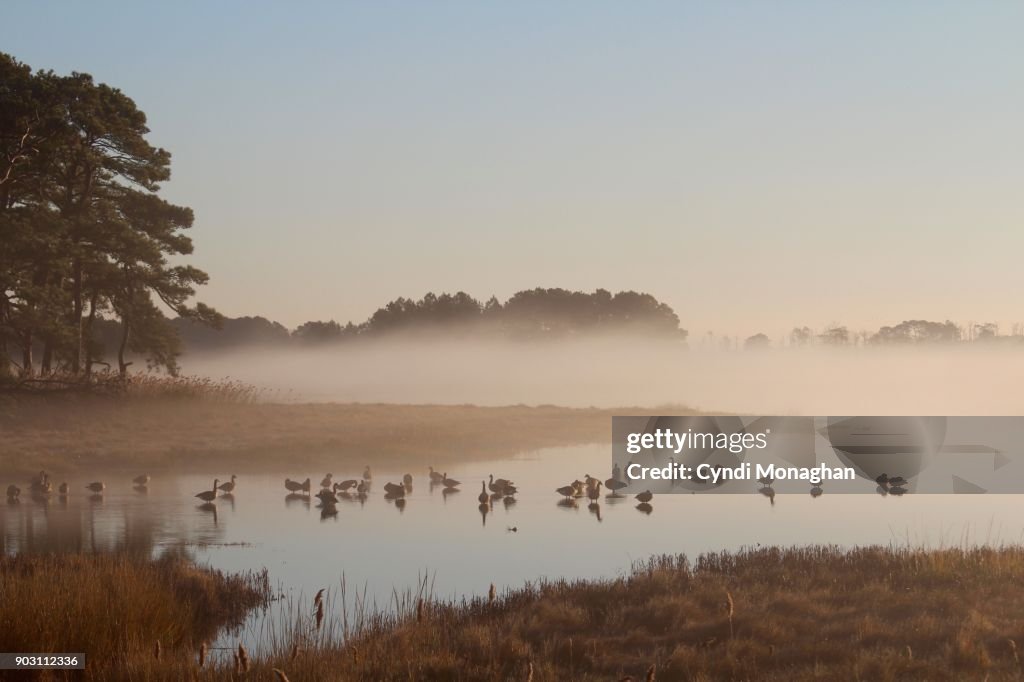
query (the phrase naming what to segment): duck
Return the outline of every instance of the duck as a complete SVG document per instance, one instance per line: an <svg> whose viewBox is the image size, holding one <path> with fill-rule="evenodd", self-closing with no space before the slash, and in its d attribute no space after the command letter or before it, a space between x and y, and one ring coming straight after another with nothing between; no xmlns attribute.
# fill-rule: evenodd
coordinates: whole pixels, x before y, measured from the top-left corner
<svg viewBox="0 0 1024 682"><path fill-rule="evenodd" d="M481 492L478 496L478 500L480 504L485 504L489 502L489 497L486 488L486 481L481 481L482 487Z"/></svg>
<svg viewBox="0 0 1024 682"><path fill-rule="evenodd" d="M133 479L133 483L138 486L147 486L151 479L150 475L145 474L137 476Z"/></svg>
<svg viewBox="0 0 1024 682"><path fill-rule="evenodd" d="M229 481L220 484L219 489L227 493L232 493L236 487L236 483L237 475L232 474Z"/></svg>
<svg viewBox="0 0 1024 682"><path fill-rule="evenodd" d="M438 472L436 472L432 466L429 466L429 475L431 483L436 484L442 484L444 477L444 475Z"/></svg>
<svg viewBox="0 0 1024 682"><path fill-rule="evenodd" d="M653 498L653 493L649 490L639 493L634 497L640 502L646 504L650 502Z"/></svg>
<svg viewBox="0 0 1024 682"><path fill-rule="evenodd" d="M194 496L205 502L211 502L216 499L219 482L219 479L214 479L212 490L202 491Z"/></svg>
<svg viewBox="0 0 1024 682"><path fill-rule="evenodd" d="M105 488L105 484L102 482L93 482L84 487L94 493L99 494L103 492Z"/></svg>

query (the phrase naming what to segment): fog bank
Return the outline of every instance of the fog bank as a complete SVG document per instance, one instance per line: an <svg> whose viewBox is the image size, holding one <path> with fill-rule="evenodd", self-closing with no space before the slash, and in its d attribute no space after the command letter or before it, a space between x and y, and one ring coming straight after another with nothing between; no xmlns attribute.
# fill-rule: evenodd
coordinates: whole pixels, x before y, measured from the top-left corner
<svg viewBox="0 0 1024 682"><path fill-rule="evenodd" d="M682 344L629 338L536 343L448 341L395 341L305 349L251 350L183 357L181 366L186 373L239 379L267 389L271 400L310 401L476 404L480 405L547 404L600 407L686 405L707 410L767 414L1024 414L1024 348L971 346L877 348L869 347L781 349L743 352L685 348Z"/></svg>

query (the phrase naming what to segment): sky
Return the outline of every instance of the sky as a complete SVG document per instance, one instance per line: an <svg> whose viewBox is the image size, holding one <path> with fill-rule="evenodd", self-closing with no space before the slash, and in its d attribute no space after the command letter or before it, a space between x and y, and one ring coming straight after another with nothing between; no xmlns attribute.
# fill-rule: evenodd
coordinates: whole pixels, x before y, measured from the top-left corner
<svg viewBox="0 0 1024 682"><path fill-rule="evenodd" d="M163 194L196 211L194 263L212 275L200 298L230 316L261 314L293 327L308 319L363 320L390 299L461 289L482 299L536 286L645 291L672 305L691 334L782 334L796 324L820 328L837 321L859 331L912 318L1024 322L1024 65L1024 3L1014 2L400 2L89 2L6 0L0 12L0 48L36 68L87 72L129 94L148 115L152 142L173 152L172 177Z"/></svg>

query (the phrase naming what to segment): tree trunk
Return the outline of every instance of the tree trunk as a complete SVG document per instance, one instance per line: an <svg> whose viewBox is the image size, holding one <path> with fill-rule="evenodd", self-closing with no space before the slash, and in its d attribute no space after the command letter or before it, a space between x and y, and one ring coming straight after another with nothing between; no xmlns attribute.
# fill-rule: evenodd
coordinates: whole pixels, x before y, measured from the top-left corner
<svg viewBox="0 0 1024 682"><path fill-rule="evenodd" d="M72 362L72 373L77 376L82 368L83 348L83 322L82 317L83 307L82 266L81 259L76 257L73 266L73 322L76 332L76 342Z"/></svg>
<svg viewBox="0 0 1024 682"><path fill-rule="evenodd" d="M52 373L53 350L53 343L51 338L45 338L41 362L40 374L44 377Z"/></svg>
<svg viewBox="0 0 1024 682"><path fill-rule="evenodd" d="M22 376L29 377L33 376L34 372L33 355L33 334L31 330L24 331L22 342Z"/></svg>
<svg viewBox="0 0 1024 682"><path fill-rule="evenodd" d="M122 316L122 335L121 342L119 347L118 356L119 373L122 379L126 378L127 369L131 362L125 362L125 354L129 340L130 328L126 320L124 320Z"/></svg>
<svg viewBox="0 0 1024 682"><path fill-rule="evenodd" d="M92 354L93 340L93 324L96 313L98 294L97 290L93 290L90 300L90 309L86 324L85 365L85 372L86 376L91 376L93 360Z"/></svg>

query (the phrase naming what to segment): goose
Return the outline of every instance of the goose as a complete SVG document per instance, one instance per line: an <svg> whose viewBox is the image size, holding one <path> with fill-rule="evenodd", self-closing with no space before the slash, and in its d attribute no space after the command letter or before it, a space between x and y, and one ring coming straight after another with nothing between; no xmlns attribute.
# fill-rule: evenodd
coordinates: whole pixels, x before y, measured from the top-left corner
<svg viewBox="0 0 1024 682"><path fill-rule="evenodd" d="M364 480L358 483L356 488L357 494L361 495L365 495L369 490L369 484Z"/></svg>
<svg viewBox="0 0 1024 682"><path fill-rule="evenodd" d="M337 503L338 499L334 492L326 488L319 491L316 495L320 500L323 505L333 505Z"/></svg>
<svg viewBox="0 0 1024 682"><path fill-rule="evenodd" d="M605 488L609 490L614 494L617 494L618 491L627 487L628 484L618 479L613 477L606 480L604 484Z"/></svg>
<svg viewBox="0 0 1024 682"><path fill-rule="evenodd" d="M40 472L39 476L30 483L30 490L33 494L40 495L49 495L52 491L52 484L45 472Z"/></svg>
<svg viewBox="0 0 1024 682"><path fill-rule="evenodd" d="M230 479L231 480L220 484L219 489L229 494L233 492L236 486L236 482L237 476L232 474Z"/></svg>
<svg viewBox="0 0 1024 682"><path fill-rule="evenodd" d="M333 475L331 473L327 473L325 477L321 480L321 488L331 488Z"/></svg>
<svg viewBox="0 0 1024 682"><path fill-rule="evenodd" d="M10 500L17 500L20 496L21 491L19 487L12 484L7 487L7 498Z"/></svg>
<svg viewBox="0 0 1024 682"><path fill-rule="evenodd" d="M585 474L584 481L587 488L593 487L594 484L598 482L598 479L592 477L588 474Z"/></svg>
<svg viewBox="0 0 1024 682"><path fill-rule="evenodd" d="M133 479L133 483L139 486L147 486L151 479L149 475L144 474L137 476Z"/></svg>
<svg viewBox="0 0 1024 682"><path fill-rule="evenodd" d="M357 486L359 482L355 479L348 479L346 480L335 484L334 488L339 491L344 492L353 487Z"/></svg>
<svg viewBox="0 0 1024 682"><path fill-rule="evenodd" d="M481 481L482 487L481 492L478 496L478 500L480 504L485 504L489 502L489 497L486 488L486 481Z"/></svg>
<svg viewBox="0 0 1024 682"><path fill-rule="evenodd" d="M640 502L646 504L650 502L653 498L653 495L649 489L645 491L640 493L634 497Z"/></svg>
<svg viewBox="0 0 1024 682"><path fill-rule="evenodd" d="M212 502L216 497L219 483L219 479L214 479L212 490L204 491L199 493L194 496L206 502Z"/></svg>
<svg viewBox="0 0 1024 682"><path fill-rule="evenodd" d="M884 472L878 476L875 480L880 486L884 486L888 484L889 478Z"/></svg>
<svg viewBox="0 0 1024 682"><path fill-rule="evenodd" d="M888 483L890 487L903 487L907 484L907 480L904 477L898 476L888 478Z"/></svg>
<svg viewBox="0 0 1024 682"><path fill-rule="evenodd" d="M362 477L364 481L368 481L372 480L372 476L370 467L371 466L367 465L364 470Z"/></svg>
<svg viewBox="0 0 1024 682"><path fill-rule="evenodd" d="M489 477L489 482L488 486L491 491L495 493L502 493L507 485L510 485L512 482L506 479L499 478L495 480L492 473Z"/></svg>
<svg viewBox="0 0 1024 682"><path fill-rule="evenodd" d="M581 497L584 495L583 482L577 479L571 484L574 490L573 497Z"/></svg>
<svg viewBox="0 0 1024 682"><path fill-rule="evenodd" d="M591 501L596 503L600 496L600 490L602 483L596 480L594 485L588 487L587 496Z"/></svg>
<svg viewBox="0 0 1024 682"><path fill-rule="evenodd" d="M67 496L71 490L67 482L62 482L59 487L58 491L61 496Z"/></svg>
<svg viewBox="0 0 1024 682"><path fill-rule="evenodd" d="M512 484L508 484L503 488L502 493L506 496L513 496L518 492L518 488Z"/></svg>
<svg viewBox="0 0 1024 682"><path fill-rule="evenodd" d="M406 473L403 477L403 484L407 489L411 490L413 482L413 478L410 473Z"/></svg>
<svg viewBox="0 0 1024 682"><path fill-rule="evenodd" d="M444 475L438 472L436 472L432 466L429 466L429 475L431 483L436 484L442 484L444 477Z"/></svg>
<svg viewBox="0 0 1024 682"><path fill-rule="evenodd" d="M446 472L443 475L443 485L447 488L453 488L462 485L460 481L454 479L448 478Z"/></svg>
<svg viewBox="0 0 1024 682"><path fill-rule="evenodd" d="M311 479L307 477L301 484L301 490L308 495L311 491Z"/></svg>
<svg viewBox="0 0 1024 682"><path fill-rule="evenodd" d="M575 488L571 485L566 485L568 486L563 486L556 489L555 492L561 495L567 499L571 499L575 493Z"/></svg>
<svg viewBox="0 0 1024 682"><path fill-rule="evenodd" d="M397 497L398 496L404 496L405 492L405 489L403 485L389 482L386 482L384 485L385 494Z"/></svg>
<svg viewBox="0 0 1024 682"><path fill-rule="evenodd" d="M297 492L303 489L303 483L286 478L284 482L285 488L291 492Z"/></svg>
<svg viewBox="0 0 1024 682"><path fill-rule="evenodd" d="M101 482L95 482L88 484L85 488L97 494L102 493L105 488L105 484Z"/></svg>

